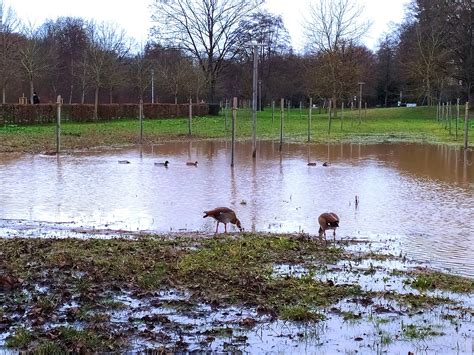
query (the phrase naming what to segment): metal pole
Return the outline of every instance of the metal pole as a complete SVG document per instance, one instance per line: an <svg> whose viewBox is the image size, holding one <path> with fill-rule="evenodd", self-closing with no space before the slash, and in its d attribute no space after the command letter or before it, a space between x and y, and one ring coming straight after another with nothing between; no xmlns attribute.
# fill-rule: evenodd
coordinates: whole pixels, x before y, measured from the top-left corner
<svg viewBox="0 0 474 355"><path fill-rule="evenodd" d="M258 71L258 45L254 43L253 48L253 86L252 109L252 120L253 128L252 126L253 131L252 140L252 157L256 159L256 121L257 99L257 93Z"/></svg>
<svg viewBox="0 0 474 355"><path fill-rule="evenodd" d="M237 97L234 97L233 99L232 110L232 135L231 154L231 167L235 166L234 165L235 145L235 137L236 125L237 105Z"/></svg>
<svg viewBox="0 0 474 355"><path fill-rule="evenodd" d="M61 123L61 110L62 100L61 95L58 95L57 98L57 115L56 134L56 153L59 153L60 151L60 147Z"/></svg>

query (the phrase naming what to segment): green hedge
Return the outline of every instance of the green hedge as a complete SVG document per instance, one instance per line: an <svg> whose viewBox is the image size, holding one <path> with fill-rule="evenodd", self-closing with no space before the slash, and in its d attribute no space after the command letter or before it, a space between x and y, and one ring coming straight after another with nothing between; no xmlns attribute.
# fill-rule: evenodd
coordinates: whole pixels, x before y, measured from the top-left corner
<svg viewBox="0 0 474 355"><path fill-rule="evenodd" d="M23 105L21 104L4 104L0 106L0 124L31 124L52 123L57 121L57 104L51 104ZM157 119L181 117L187 117L189 114L189 104L144 104L144 117L150 119ZM139 109L139 104L102 104L98 106L98 121L138 117ZM84 122L93 122L94 105L90 104L62 104L61 117L61 121ZM193 104L193 116L206 116L209 112L209 108L207 104Z"/></svg>

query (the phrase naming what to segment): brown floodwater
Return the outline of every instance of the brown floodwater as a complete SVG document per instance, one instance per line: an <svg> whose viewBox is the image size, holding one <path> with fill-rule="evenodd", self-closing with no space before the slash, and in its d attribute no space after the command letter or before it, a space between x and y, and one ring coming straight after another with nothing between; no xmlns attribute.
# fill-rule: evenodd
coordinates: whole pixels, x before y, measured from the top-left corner
<svg viewBox="0 0 474 355"><path fill-rule="evenodd" d="M0 236L53 234L59 230L67 233L74 230L112 230L166 232L193 231L212 233L215 229L215 221L203 217L202 211L220 206L233 207L247 231L318 233L317 216L324 211L335 211L342 221L336 237L379 241L384 239L402 253L435 267L474 277L474 152L446 146L415 144L384 144L370 145L348 144L317 145L285 144L280 154L278 142L259 142L256 161L251 159L251 143L237 142L234 169L230 168L231 146L228 142L213 141L171 142L158 145L120 149L77 152L60 156L0 154ZM153 163L170 161L168 168ZM198 161L198 166L187 166L186 161ZM356 209L354 202L355 195L359 196L360 202ZM308 161L317 162L317 166L307 166ZM330 162L328 167L321 166L324 161ZM119 160L127 160L129 164L120 164Z"/></svg>

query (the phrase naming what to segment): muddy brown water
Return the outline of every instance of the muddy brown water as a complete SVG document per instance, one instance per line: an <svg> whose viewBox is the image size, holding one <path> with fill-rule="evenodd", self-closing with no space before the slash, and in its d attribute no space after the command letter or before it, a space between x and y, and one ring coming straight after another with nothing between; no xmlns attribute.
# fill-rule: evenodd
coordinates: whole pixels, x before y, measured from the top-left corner
<svg viewBox="0 0 474 355"><path fill-rule="evenodd" d="M280 154L278 142L259 142L257 160L251 160L251 143L241 142L236 144L235 168L230 169L231 147L228 142L202 141L198 142L172 142L159 145L119 149L78 152L57 156L0 154L0 236L65 234L79 230L112 230L164 232L195 231L214 233L215 221L202 218L204 210L225 205L235 209L245 229L252 231L318 233L317 216L324 211L336 211L342 221L336 237L379 241L383 240L394 245L400 252L435 267L474 278L474 152L446 146L415 144L382 144L370 145L348 144L318 145L285 144ZM185 165L187 161L198 161L198 167ZM153 163L170 161L168 168ZM360 202L357 208L354 203L355 194L359 196ZM308 166L307 162L316 162L317 166ZM330 162L328 167L321 166L324 161ZM129 164L120 164L119 160L127 160Z"/></svg>

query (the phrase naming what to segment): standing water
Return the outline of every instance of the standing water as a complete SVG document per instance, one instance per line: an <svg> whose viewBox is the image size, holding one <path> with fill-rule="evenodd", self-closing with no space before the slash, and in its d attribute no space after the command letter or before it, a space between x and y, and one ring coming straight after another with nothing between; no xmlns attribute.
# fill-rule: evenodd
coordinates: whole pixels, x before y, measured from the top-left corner
<svg viewBox="0 0 474 355"><path fill-rule="evenodd" d="M352 144L326 145L286 144L280 154L277 143L260 141L256 160L251 159L252 143L238 143L236 147L235 168L230 168L230 143L215 141L175 142L139 148L79 152L55 157L39 155L0 155L0 236L69 234L73 231L106 230L136 232L172 232L195 231L213 233L216 223L209 218L203 219L203 211L220 206L227 206L234 209L246 230L277 232L304 232L313 235L318 232L317 218L322 212L331 211L338 213L341 221L336 237L379 241L385 239L413 258L462 275L474 277L474 156L473 152L445 146L409 144L356 145ZM169 160L168 167L153 164ZM197 166L187 165L187 161L198 161ZM356 194L360 199L357 207L354 202ZM125 160L130 164L118 164Z"/></svg>

